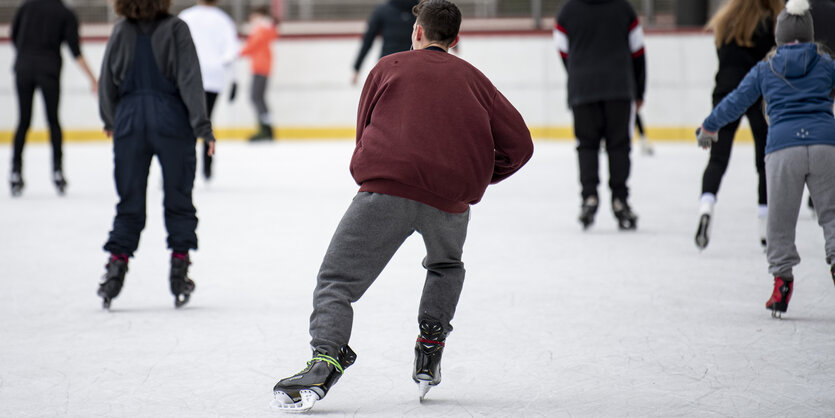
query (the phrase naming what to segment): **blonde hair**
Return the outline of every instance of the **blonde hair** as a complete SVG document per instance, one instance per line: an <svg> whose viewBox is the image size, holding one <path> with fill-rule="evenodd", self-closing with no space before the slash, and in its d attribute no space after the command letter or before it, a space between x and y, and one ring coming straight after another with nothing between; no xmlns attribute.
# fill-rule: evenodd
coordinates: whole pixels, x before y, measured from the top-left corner
<svg viewBox="0 0 835 418"><path fill-rule="evenodd" d="M729 43L734 42L743 47L754 47L752 40L754 34L759 24L767 17L771 17L773 23L783 8L783 0L729 0L720 8L707 24L704 29L714 31L714 41L717 48Z"/></svg>

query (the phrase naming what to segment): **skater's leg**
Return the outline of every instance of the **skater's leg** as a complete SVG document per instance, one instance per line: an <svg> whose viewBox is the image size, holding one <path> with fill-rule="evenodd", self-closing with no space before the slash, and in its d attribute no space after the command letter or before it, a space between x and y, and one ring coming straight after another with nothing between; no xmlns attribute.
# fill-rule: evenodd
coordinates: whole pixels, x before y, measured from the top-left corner
<svg viewBox="0 0 835 418"><path fill-rule="evenodd" d="M113 224L113 228L104 249L113 254L124 254L132 256L138 245L140 234L145 225L146 217L146 198L147 178L153 153L143 136L136 134L117 137L113 139L114 155L114 174L117 192L120 200L116 207L116 214Z"/></svg>
<svg viewBox="0 0 835 418"><path fill-rule="evenodd" d="M26 136L30 127L34 92L36 87L35 81L32 75L25 73L16 73L16 85L18 101L19 120L13 143L12 172L20 173L22 169L22 155L25 143Z"/></svg>
<svg viewBox="0 0 835 418"><path fill-rule="evenodd" d="M58 115L59 100L60 94L60 81L58 76L38 76L38 85L41 90L45 105L47 120L49 126L50 138L53 154L53 171L62 171L62 161L63 157L62 148L62 131Z"/></svg>
<svg viewBox="0 0 835 418"><path fill-rule="evenodd" d="M428 270L420 302L418 321L440 321L445 335L452 331L451 321L454 315L463 285L465 274L464 265L461 258L469 220L469 208L466 212L456 214L444 212L427 205L421 205L418 214L418 231L422 235L427 252L422 265Z"/></svg>
<svg viewBox="0 0 835 418"><path fill-rule="evenodd" d="M755 164L758 175L758 205L767 205L767 190L765 164L765 148L768 130L768 126L763 113L762 100L759 100L748 109L746 113L752 132L755 148Z"/></svg>
<svg viewBox="0 0 835 418"><path fill-rule="evenodd" d="M825 241L826 263L832 265L835 261L835 146L825 145L813 145L808 147L810 156L810 173L807 179L807 184L815 203L814 208L816 212L819 224L823 229Z"/></svg>
<svg viewBox="0 0 835 418"><path fill-rule="evenodd" d="M772 152L766 156L766 177L769 194L768 206L769 214L767 221L767 258L769 265L769 271L772 275L787 278L792 278L792 268L801 261L795 245L796 225L806 178L809 172L809 152L807 146L795 146Z"/></svg>
<svg viewBox="0 0 835 418"><path fill-rule="evenodd" d="M604 101L604 109L605 127L604 134L609 165L609 186L612 192L612 199L619 199L623 202L627 202L629 193L627 183L630 172L631 131L630 129L633 118L633 106L630 101L622 100Z"/></svg>
<svg viewBox="0 0 835 418"><path fill-rule="evenodd" d="M703 174L702 185L702 194L710 193L717 197L721 182L723 177L727 169L731 154L734 137L740 123L739 119L721 128L718 133L718 141L711 146L709 159Z"/></svg>
<svg viewBox="0 0 835 418"><path fill-rule="evenodd" d="M577 141L577 146L580 180L582 189L581 196L583 200L591 196L597 196L597 187L599 183L599 159L600 147L603 134L603 126L605 122L603 118L602 103L592 103L588 104L576 105L572 107L574 122L574 130Z"/></svg>
<svg viewBox="0 0 835 418"><path fill-rule="evenodd" d="M165 223L168 234L168 248L179 253L186 253L191 249L197 249L198 245L196 231L198 221L192 199L192 192L196 170L195 139L188 139L184 138L179 140L164 140L156 141L157 156L162 169L164 196L163 202Z"/></svg>
<svg viewBox="0 0 835 418"><path fill-rule="evenodd" d="M352 303L356 302L374 281L406 238L414 231L414 220L419 203L407 199L376 193L359 192L354 198L339 224L330 243L319 271L313 298L314 309L310 319L311 346L332 355L349 342L353 319Z"/></svg>

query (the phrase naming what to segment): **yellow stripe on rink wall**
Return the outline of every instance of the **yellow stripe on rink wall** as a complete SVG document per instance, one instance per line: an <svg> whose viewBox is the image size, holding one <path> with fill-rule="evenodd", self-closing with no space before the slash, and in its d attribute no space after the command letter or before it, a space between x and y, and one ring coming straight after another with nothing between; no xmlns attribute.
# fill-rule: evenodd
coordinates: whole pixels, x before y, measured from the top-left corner
<svg viewBox="0 0 835 418"><path fill-rule="evenodd" d="M295 127L278 127L275 131L279 140L352 140L355 136L355 127ZM654 141L673 142L682 142L695 141L694 127L671 127L651 126L646 128L647 139ZM530 128L533 139L541 140L574 140L572 126L534 126ZM103 132L96 130L63 130L64 142L96 142L108 140ZM220 128L215 130L216 137L221 140L244 140L254 133L255 129L247 128ZM27 143L48 143L48 130L30 130L27 136ZM741 128L737 131L735 142L754 142L749 128ZM11 144L14 131L0 131L0 144Z"/></svg>

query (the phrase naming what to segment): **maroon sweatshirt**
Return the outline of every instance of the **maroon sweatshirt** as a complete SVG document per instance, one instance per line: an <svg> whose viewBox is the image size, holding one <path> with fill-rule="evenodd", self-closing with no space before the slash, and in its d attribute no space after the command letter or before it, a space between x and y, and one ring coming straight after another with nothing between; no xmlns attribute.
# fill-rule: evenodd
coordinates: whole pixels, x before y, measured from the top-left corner
<svg viewBox="0 0 835 418"><path fill-rule="evenodd" d="M480 71L465 61L442 50L431 48L393 54L382 58L368 76L359 102L356 146L350 165L351 173L362 191L392 195L421 202L446 212L461 213L480 200L489 184L501 181L520 169L532 157L533 145L529 130L520 114Z"/></svg>

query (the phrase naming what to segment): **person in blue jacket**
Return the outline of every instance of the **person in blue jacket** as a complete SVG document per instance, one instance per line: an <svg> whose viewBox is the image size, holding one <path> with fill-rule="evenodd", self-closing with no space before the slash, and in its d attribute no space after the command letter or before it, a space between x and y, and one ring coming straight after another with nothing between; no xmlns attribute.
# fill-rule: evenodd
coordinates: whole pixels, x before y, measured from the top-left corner
<svg viewBox="0 0 835 418"><path fill-rule="evenodd" d="M766 103L766 111L770 125L766 141L765 158L769 213L766 230L769 271L774 277L774 290L766 305L774 317L780 317L787 309L793 289L793 267L801 262L795 244L795 230L805 185L809 189L820 225L824 231L826 262L831 265L830 274L835 282L835 212L835 123L832 92L835 87L835 62L814 43L814 27L807 0L790 0L778 17L775 32L777 47L765 60L753 67L736 89L718 104L697 130L697 140L701 147L708 148L718 139L716 132L723 126L737 119L761 96Z"/></svg>
<svg viewBox="0 0 835 418"><path fill-rule="evenodd" d="M208 145L207 155L213 155L215 138L208 117L200 68L195 47L186 23L168 12L172 0L114 0L114 11L124 18L115 25L105 51L99 83L99 105L106 135L113 138L115 183L119 199L112 229L104 248L111 254L97 292L107 309L122 287L129 260L136 250L146 218L146 187L151 161L155 155L162 168L165 225L168 233L168 246L171 250L170 290L175 297L175 307L185 304L196 285L187 275L189 263L189 250L197 248L196 226L198 221L192 197L196 166L196 138L202 138Z"/></svg>

